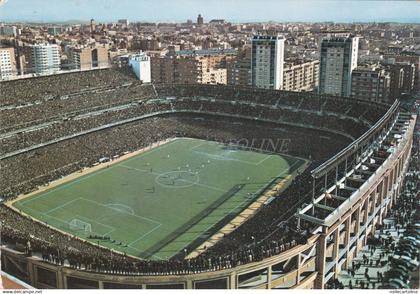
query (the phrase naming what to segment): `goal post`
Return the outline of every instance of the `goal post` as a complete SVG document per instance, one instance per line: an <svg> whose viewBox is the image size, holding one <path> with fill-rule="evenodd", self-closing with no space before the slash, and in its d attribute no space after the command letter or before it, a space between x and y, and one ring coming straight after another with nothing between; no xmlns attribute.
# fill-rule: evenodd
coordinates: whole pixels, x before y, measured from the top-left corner
<svg viewBox="0 0 420 294"><path fill-rule="evenodd" d="M69 226L70 230L77 231L92 232L92 228L91 224L76 218L74 219L73 219L69 222Z"/></svg>

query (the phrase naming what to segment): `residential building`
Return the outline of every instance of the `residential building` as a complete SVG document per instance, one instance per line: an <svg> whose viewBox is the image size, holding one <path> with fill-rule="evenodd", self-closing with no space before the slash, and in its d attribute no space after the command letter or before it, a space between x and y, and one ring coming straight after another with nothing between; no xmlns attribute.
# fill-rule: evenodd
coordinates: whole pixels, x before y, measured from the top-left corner
<svg viewBox="0 0 420 294"><path fill-rule="evenodd" d="M415 64L412 64L408 62L399 62L393 64L387 65L387 69L390 73L391 77L391 96L394 98L398 98L404 93L409 93L413 92L415 85L415 81L416 73L415 68L416 68Z"/></svg>
<svg viewBox="0 0 420 294"><path fill-rule="evenodd" d="M92 65L92 61L91 48L70 48L69 51L68 55L69 63L68 65L69 69L75 69L84 70L91 69Z"/></svg>
<svg viewBox="0 0 420 294"><path fill-rule="evenodd" d="M52 74L60 70L60 55L59 46L55 44L38 44L30 46L31 50L30 62L29 70L31 73L44 74Z"/></svg>
<svg viewBox="0 0 420 294"><path fill-rule="evenodd" d="M283 90L289 91L304 92L309 92L317 90L318 86L319 78L319 60L314 61L294 62L286 62L284 67L283 78Z"/></svg>
<svg viewBox="0 0 420 294"><path fill-rule="evenodd" d="M91 19L90 24L90 33L93 34L96 32L96 23L94 19Z"/></svg>
<svg viewBox="0 0 420 294"><path fill-rule="evenodd" d="M169 51L167 55L163 56L154 56L151 58L152 70L152 80L156 83L165 83L214 84L227 84L227 64L236 57L237 50L220 50L210 49L208 50L193 50Z"/></svg>
<svg viewBox="0 0 420 294"><path fill-rule="evenodd" d="M18 34L18 30L16 26L0 26L0 35L8 36L12 36L16 37Z"/></svg>
<svg viewBox="0 0 420 294"><path fill-rule="evenodd" d="M343 36L337 35L328 37L322 40L321 44L320 59L320 70L319 93L349 97L351 94L351 76L352 72L357 66L358 46L359 38L351 35Z"/></svg>
<svg viewBox="0 0 420 294"><path fill-rule="evenodd" d="M70 63L69 65L69 69L88 70L98 68L109 67L108 49L104 47L73 47L69 49L69 59Z"/></svg>
<svg viewBox="0 0 420 294"><path fill-rule="evenodd" d="M391 76L384 68L378 65L368 65L366 66L360 66L353 70L352 75L352 90L351 97L356 99L380 102L389 103L395 98L390 96Z"/></svg>
<svg viewBox="0 0 420 294"><path fill-rule="evenodd" d="M63 33L63 31L64 31L62 27L57 27L53 26L55 27L49 27L48 30L48 34L52 36L55 36Z"/></svg>
<svg viewBox="0 0 420 294"><path fill-rule="evenodd" d="M186 56L183 56L176 58L174 63L175 69L174 81L177 83L220 84L227 84L227 72L225 66L224 68L220 65L224 62L222 56L194 56L190 57Z"/></svg>
<svg viewBox="0 0 420 294"><path fill-rule="evenodd" d="M26 70L26 57L23 53L19 52L19 48L17 51L16 57L16 61L17 75L24 75Z"/></svg>
<svg viewBox="0 0 420 294"><path fill-rule="evenodd" d="M199 14L197 18L197 24L198 26L202 26L204 24L204 20L201 14Z"/></svg>
<svg viewBox="0 0 420 294"><path fill-rule="evenodd" d="M131 50L143 51L156 50L160 50L161 48L161 43L159 40L151 38L148 38L144 39L135 39L132 43L130 47Z"/></svg>
<svg viewBox="0 0 420 294"><path fill-rule="evenodd" d="M389 54L384 56L384 60L386 64L404 63L408 63L416 65L415 66L415 79L414 86L416 89L420 89L420 55L412 52L403 52L403 54L399 55L389 55Z"/></svg>
<svg viewBox="0 0 420 294"><path fill-rule="evenodd" d="M247 86L251 85L251 47L246 47L238 51L236 58L230 59L227 63L227 84L232 85L243 86Z"/></svg>
<svg viewBox="0 0 420 294"><path fill-rule="evenodd" d="M394 66L401 67L404 71L403 92L404 93L412 93L414 89L416 72L416 65L408 62L399 62L394 65Z"/></svg>
<svg viewBox="0 0 420 294"><path fill-rule="evenodd" d="M6 80L13 79L17 74L16 62L15 57L15 53L14 48L4 48L0 47L0 80Z"/></svg>
<svg viewBox="0 0 420 294"><path fill-rule="evenodd" d="M108 49L104 47L100 47L99 46L92 48L92 67L95 68L99 68L108 67L109 65Z"/></svg>
<svg viewBox="0 0 420 294"><path fill-rule="evenodd" d="M252 40L251 65L251 70L252 86L261 88L272 89L282 89L283 83L284 50L285 39L283 37L276 35L255 35Z"/></svg>
<svg viewBox="0 0 420 294"><path fill-rule="evenodd" d="M129 65L139 80L140 80L144 83L150 83L151 81L151 68L150 57L146 55L147 54L140 52L142 53L135 54L130 56L129 59Z"/></svg>
<svg viewBox="0 0 420 294"><path fill-rule="evenodd" d="M118 23L125 26L129 26L129 20L127 19L120 19L119 18Z"/></svg>
<svg viewBox="0 0 420 294"><path fill-rule="evenodd" d="M227 73L226 69L221 69L223 68L218 69L212 68L210 68L202 72L202 78L201 83L204 84L210 84L214 85L221 84L227 84Z"/></svg>
<svg viewBox="0 0 420 294"><path fill-rule="evenodd" d="M152 56L151 59L151 71L152 81L155 83L175 83L175 57L159 56Z"/></svg>
<svg viewBox="0 0 420 294"><path fill-rule="evenodd" d="M396 99L396 98L400 97L403 92L404 74L404 69L400 67L391 66L387 66L387 70L390 74L390 95L392 99Z"/></svg>

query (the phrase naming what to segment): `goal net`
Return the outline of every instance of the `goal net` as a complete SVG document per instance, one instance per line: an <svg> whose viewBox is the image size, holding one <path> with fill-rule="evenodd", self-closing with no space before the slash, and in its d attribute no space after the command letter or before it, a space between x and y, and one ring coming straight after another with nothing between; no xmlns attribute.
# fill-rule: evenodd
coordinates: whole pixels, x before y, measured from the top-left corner
<svg viewBox="0 0 420 294"><path fill-rule="evenodd" d="M69 222L70 229L74 231L79 231L92 232L92 229L91 224L78 219L74 219Z"/></svg>

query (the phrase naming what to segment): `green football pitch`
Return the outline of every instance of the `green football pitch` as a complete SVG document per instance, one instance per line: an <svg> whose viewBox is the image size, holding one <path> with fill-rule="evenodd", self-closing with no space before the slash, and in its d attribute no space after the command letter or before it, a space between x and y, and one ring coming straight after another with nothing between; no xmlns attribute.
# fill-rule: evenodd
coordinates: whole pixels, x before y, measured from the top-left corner
<svg viewBox="0 0 420 294"><path fill-rule="evenodd" d="M264 190L287 177L305 164L305 160L293 157L245 150L234 146L194 139L184 138L174 140L147 151L34 195L20 200L13 204L16 208L52 226L100 245L143 258L158 259L168 259L181 252L187 247L191 249L206 239L219 228L233 218L258 198Z"/></svg>

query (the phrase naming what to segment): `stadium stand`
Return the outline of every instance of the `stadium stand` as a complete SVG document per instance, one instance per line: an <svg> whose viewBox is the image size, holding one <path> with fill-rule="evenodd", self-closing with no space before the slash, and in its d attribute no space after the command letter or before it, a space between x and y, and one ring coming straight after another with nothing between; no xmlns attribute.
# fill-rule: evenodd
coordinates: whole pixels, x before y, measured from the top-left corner
<svg viewBox="0 0 420 294"><path fill-rule="evenodd" d="M179 275L218 271L264 260L307 242L313 235L314 226L307 221L297 226L295 211L303 204L311 201L313 192L311 171L363 134L385 115L389 105L310 94L224 86L194 85L141 85L129 71L118 69L108 69L81 73L76 73L0 83L0 116L2 121L0 129L0 166L2 177L0 184L0 196L5 201L30 192L66 175L94 165L100 158L117 156L148 146L155 142L177 137L190 137L222 142L244 138L292 138L287 154L311 159L311 164L303 173L296 176L290 186L275 200L258 211L256 215L196 258L185 259L183 253L170 260L160 261L142 260L103 248L50 228L4 205L0 205L1 234L3 242L16 249L22 247L26 256L38 256L48 263L85 271L124 275ZM338 207L341 203L331 200L329 206ZM323 191L321 184L313 190Z"/></svg>

